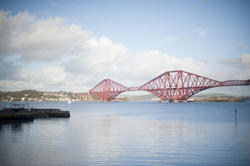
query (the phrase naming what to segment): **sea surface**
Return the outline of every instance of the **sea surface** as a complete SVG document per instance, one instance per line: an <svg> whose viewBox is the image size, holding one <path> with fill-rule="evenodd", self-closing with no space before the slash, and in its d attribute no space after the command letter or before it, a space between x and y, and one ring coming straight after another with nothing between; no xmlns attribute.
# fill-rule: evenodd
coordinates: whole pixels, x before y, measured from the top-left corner
<svg viewBox="0 0 250 166"><path fill-rule="evenodd" d="M212 165L219 166L226 165L245 166L250 165L250 102L232 103L169 103L147 102L114 102L106 103L102 102L98 103L93 102L89 103L73 102L70 104L62 102L30 102L31 107L42 108L58 108L70 111L71 115L69 119L60 118L44 119L36 119L32 121L20 123L0 124L0 166L106 166L110 165L133 166L145 166L152 165L159 166L164 165L175 166L179 165L184 166ZM237 114L235 117L235 108L237 108ZM1 102L1 106L7 103Z"/></svg>

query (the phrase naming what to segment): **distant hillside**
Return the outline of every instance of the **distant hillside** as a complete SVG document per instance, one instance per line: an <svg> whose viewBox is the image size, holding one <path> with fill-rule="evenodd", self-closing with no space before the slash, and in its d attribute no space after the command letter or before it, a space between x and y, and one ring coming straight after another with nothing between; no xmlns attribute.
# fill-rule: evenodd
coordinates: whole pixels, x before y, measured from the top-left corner
<svg viewBox="0 0 250 166"><path fill-rule="evenodd" d="M196 94L193 96L192 97L192 98L201 97L213 97L226 96L231 96L233 95L229 95L224 93L207 93L199 94L200 93Z"/></svg>
<svg viewBox="0 0 250 166"><path fill-rule="evenodd" d="M73 99L74 99L73 93L69 92L62 92L64 91L56 92L45 92L33 90L24 90L22 91L0 91L0 101L67 101Z"/></svg>
<svg viewBox="0 0 250 166"><path fill-rule="evenodd" d="M215 101L222 102L234 102L245 101L250 100L250 97L242 96L244 97L235 96L231 96L226 94L220 93L210 93L208 94L197 94L188 99L188 100L192 101L203 102L217 102ZM128 98L129 101L145 101L160 100L160 99L152 94L146 94L146 95L128 96L122 96Z"/></svg>
<svg viewBox="0 0 250 166"><path fill-rule="evenodd" d="M40 98L43 94L44 93L39 91L33 90L24 90L22 91L14 91L0 92L0 100L8 100L12 98L19 99L23 98L21 97L26 97L28 96L30 98Z"/></svg>
<svg viewBox="0 0 250 166"><path fill-rule="evenodd" d="M148 101L157 100L158 98L152 94L145 94L147 95L142 95L130 96L126 96L124 97L128 98L129 101Z"/></svg>

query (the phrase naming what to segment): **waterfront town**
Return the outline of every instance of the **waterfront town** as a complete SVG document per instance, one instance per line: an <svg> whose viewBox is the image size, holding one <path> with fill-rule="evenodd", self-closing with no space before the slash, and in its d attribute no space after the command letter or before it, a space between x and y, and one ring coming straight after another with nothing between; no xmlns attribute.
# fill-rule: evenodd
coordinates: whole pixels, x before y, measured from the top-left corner
<svg viewBox="0 0 250 166"><path fill-rule="evenodd" d="M76 93L60 91L56 92L47 92L32 90L22 90L24 91L8 92L0 92L0 100L3 101L91 101L95 99L89 94L87 93Z"/></svg>
<svg viewBox="0 0 250 166"><path fill-rule="evenodd" d="M25 90L21 91L16 91L6 92L0 91L0 101L38 101L36 102L43 101L54 101L69 102L80 101L84 102L89 101L99 101L98 98L94 97L88 93L87 92L81 93L77 93L61 91L55 92L48 92L32 90ZM126 99L125 97L122 97L115 99L115 101L126 101Z"/></svg>

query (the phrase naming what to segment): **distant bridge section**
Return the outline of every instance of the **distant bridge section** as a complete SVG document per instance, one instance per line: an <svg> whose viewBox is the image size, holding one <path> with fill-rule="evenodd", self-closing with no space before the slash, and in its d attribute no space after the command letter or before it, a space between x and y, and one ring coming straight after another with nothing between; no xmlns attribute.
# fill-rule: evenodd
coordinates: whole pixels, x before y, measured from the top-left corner
<svg viewBox="0 0 250 166"><path fill-rule="evenodd" d="M246 85L250 85L250 79L246 80L230 80L221 82L221 86L239 86Z"/></svg>
<svg viewBox="0 0 250 166"><path fill-rule="evenodd" d="M128 88L110 79L105 79L102 81L89 91L90 93L93 97L97 97L100 100L106 101L110 101L112 100L121 93L129 90L128 89Z"/></svg>
<svg viewBox="0 0 250 166"><path fill-rule="evenodd" d="M185 100L197 93L203 90L216 87L229 86L243 86L250 85L250 80L230 80L221 82L216 80L211 79L206 77L191 73L180 70L176 70L174 71L169 71L162 74L153 79L139 87L131 87L129 88L114 81L109 79L105 79L102 81L89 91L92 96L96 97L101 100L106 101L110 101L120 94L126 91L145 91L149 92L153 94L163 101L167 100L172 101L180 101Z"/></svg>

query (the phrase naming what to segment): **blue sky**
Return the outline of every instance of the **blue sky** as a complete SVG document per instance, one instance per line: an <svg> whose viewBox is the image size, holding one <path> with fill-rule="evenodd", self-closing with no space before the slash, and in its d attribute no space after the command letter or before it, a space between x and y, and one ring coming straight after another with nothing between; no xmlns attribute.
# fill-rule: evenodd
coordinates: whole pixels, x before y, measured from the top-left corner
<svg viewBox="0 0 250 166"><path fill-rule="evenodd" d="M54 0L48 1L13 1L9 0L0 2L0 7L3 12L11 12L3 17L10 19L11 16L15 16L26 11L28 16L33 16L32 25L44 19L45 25L50 25L57 18L63 19L63 23L57 26L66 28L72 25L76 25L83 31L88 33L86 41L94 38L99 45L94 46L101 51L86 50L84 44L81 45L81 51L71 52L72 47L68 50L62 50L61 54L66 54L57 56L52 60L48 61L38 55L34 58L24 54L29 50L17 49L5 54L3 61L8 61L12 54L21 56L14 64L24 64L30 67L20 67L32 73L42 71L47 67L56 66L66 73L65 78L72 77L92 77L100 76L107 77L112 76L119 81L127 81L124 83L131 84L136 83L135 77L139 79L139 83L170 69L180 68L215 78L219 80L230 79L250 79L250 72L249 65L250 51L250 1L236 0L227 0L163 1L158 0L116 1L58 1ZM105 56L102 49L107 41L111 51L113 46L118 50L115 52L108 52L112 55L106 59L114 59L108 62L103 60L99 63L95 62L86 69L74 69L68 66L77 66L74 62L83 62L80 66L86 63L90 64L92 60L86 61L91 58L101 59ZM133 66L146 64L150 64L152 60L152 71L145 71L150 67L135 67L133 71L138 73L133 76L129 75L131 72L131 66L127 65L131 62ZM96 81L100 81L93 78L86 81L85 91ZM41 89L47 87L60 86L48 83L48 85L41 85L33 88ZM72 71L79 71L86 76L72 76ZM109 64L110 70L102 70L100 66ZM166 67L158 64L165 59ZM94 64L99 66L98 72L95 72ZM4 82L1 89L9 89L10 87L5 86ZM78 88L68 88L74 91L82 91ZM190 64L185 65L183 61L191 60ZM125 73L122 79L118 71ZM8 81L16 81L15 78L8 78ZM92 55L91 57L85 56L86 52ZM61 88L70 87L67 85L61 85ZM28 43L23 40L18 44ZM28 34L29 33L20 34L21 37ZM70 31L70 35L77 33ZM243 88L242 93L247 90ZM54 20L49 23L49 19ZM145 61L145 63L140 63L140 61ZM28 44L24 47L30 47ZM72 84L71 87L77 87ZM173 64L177 64L175 68ZM76 80L76 84L80 84Z"/></svg>
<svg viewBox="0 0 250 166"><path fill-rule="evenodd" d="M39 18L56 17L61 17L66 18L68 22L81 25L83 29L89 30L98 37L103 35L111 38L114 42L118 42L125 45L135 52L146 49L158 49L170 53L174 56L192 56L198 58L210 56L217 59L217 57L229 57L240 56L244 50L238 50L237 45L250 43L250 35L249 31L250 23L250 1L226 0L216 0L174 1L151 1L147 0L135 1L72 1L21 1L9 1L1 1L2 9L11 11L14 14L27 10L29 13L36 14ZM194 30L200 28L206 31L206 38L199 37L194 38ZM176 37L178 41L174 42L166 40L171 37ZM224 43L219 46L218 43ZM249 51L249 46L246 51Z"/></svg>

